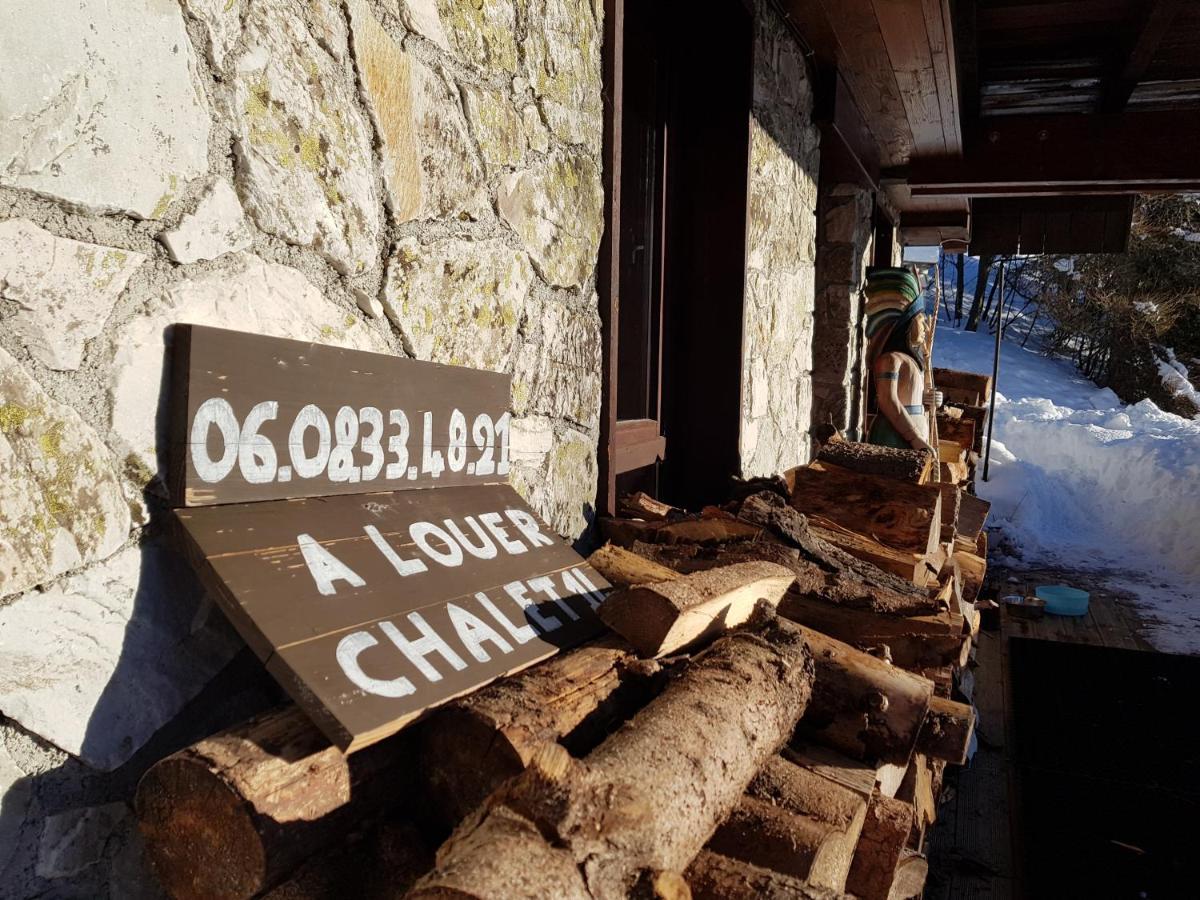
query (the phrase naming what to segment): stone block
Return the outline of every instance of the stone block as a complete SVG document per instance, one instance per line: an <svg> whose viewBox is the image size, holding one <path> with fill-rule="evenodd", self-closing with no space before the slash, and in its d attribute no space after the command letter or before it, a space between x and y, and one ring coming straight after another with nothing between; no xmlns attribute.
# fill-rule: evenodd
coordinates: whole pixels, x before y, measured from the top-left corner
<svg viewBox="0 0 1200 900"><path fill-rule="evenodd" d="M513 408L516 415L539 414L565 419L591 429L598 424L601 384L600 326L594 294L585 309L573 308L556 301L546 301L533 319L533 327L518 355L513 382Z"/></svg>
<svg viewBox="0 0 1200 900"><path fill-rule="evenodd" d="M383 304L387 316L402 332L416 358L497 371L511 371L517 335L533 273L528 256L496 239L480 241L448 238L423 247L414 237L399 241L389 262Z"/></svg>
<svg viewBox="0 0 1200 900"><path fill-rule="evenodd" d="M501 217L513 228L530 254L538 273L552 285L560 287L580 286L593 273L603 227L603 192L598 168L589 156L575 152L558 152L531 168L508 175L501 182L498 204Z"/></svg>
<svg viewBox="0 0 1200 900"><path fill-rule="evenodd" d="M145 260L144 254L57 237L23 218L0 222L0 310L12 316L6 321L37 361L55 370L75 370L81 363L85 342L97 336L130 277Z"/></svg>
<svg viewBox="0 0 1200 900"><path fill-rule="evenodd" d="M539 461L514 461L510 476L513 486L556 532L570 540L578 537L585 531L594 508L598 475L595 439L571 428L557 428L552 447Z"/></svg>
<svg viewBox="0 0 1200 900"><path fill-rule="evenodd" d="M591 0L529 0L528 20L531 24L526 41L522 48L526 74L550 130L565 143L585 146L594 153L599 153L602 138L603 118L601 59L601 36Z"/></svg>
<svg viewBox="0 0 1200 900"><path fill-rule="evenodd" d="M489 74L499 71L517 74L520 57L517 41L518 9L523 9L527 0L487 0L399 0L401 18L405 25L463 62Z"/></svg>
<svg viewBox="0 0 1200 900"><path fill-rule="evenodd" d="M185 560L158 543L124 549L106 561L75 574L44 590L25 593L0 609L0 708L20 725L98 769L109 771L125 762L199 691L242 645L219 615L201 628L192 627L204 595ZM59 869L69 865L58 851L46 865Z"/></svg>
<svg viewBox="0 0 1200 900"><path fill-rule="evenodd" d="M97 0L11 0L5 4L0 39L0 55L4 68L0 89L0 185L27 189L94 211L127 213L142 218L160 217L189 180L205 172L208 164L209 113L196 77L194 56L178 4L161 0L129 0L120 4Z"/></svg>
<svg viewBox="0 0 1200 900"><path fill-rule="evenodd" d="M245 12L241 45L231 68L238 178L246 208L260 228L293 244L314 249L341 272L351 274L365 270L376 257L382 213L375 185L371 131L355 101L355 86L340 64L348 46L344 21L321 4L306 4L298 0L256 0Z"/></svg>
<svg viewBox="0 0 1200 900"><path fill-rule="evenodd" d="M448 217L478 218L488 206L482 167L476 157L458 94L437 72L399 46L374 17L365 0L351 0L350 6L355 45L355 58L365 98L381 140L387 200L397 222Z"/></svg>
<svg viewBox="0 0 1200 900"><path fill-rule="evenodd" d="M184 216L176 228L165 231L159 236L172 260L183 264L215 259L224 254L249 248L253 242L253 235L247 223L239 200L232 186L224 178L213 178L193 213Z"/></svg>
<svg viewBox="0 0 1200 900"><path fill-rule="evenodd" d="M73 409L52 399L16 360L0 348L0 511L0 597L28 589L81 565L110 555L126 540L130 526L130 511L108 449L91 426ZM10 716L13 712L0 701L0 709Z"/></svg>
<svg viewBox="0 0 1200 900"><path fill-rule="evenodd" d="M115 355L111 372L112 428L122 454L132 454L145 483L166 463L156 454L162 438L157 427L167 421L164 388L167 371L168 326L178 321L229 328L274 336L387 353L387 343L354 316L325 297L299 270L270 263L250 254L239 253L224 258L222 267L175 283L151 300L141 314L121 323L114 334Z"/></svg>
<svg viewBox="0 0 1200 900"><path fill-rule="evenodd" d="M522 117L505 97L498 92L465 84L461 90L467 119L483 160L490 171L520 166L524 159L526 142Z"/></svg>
<svg viewBox="0 0 1200 900"><path fill-rule="evenodd" d="M101 861L109 841L115 832L127 825L131 817L126 803L116 802L99 806L73 809L49 816L44 820L35 872L39 877L49 879L68 878Z"/></svg>

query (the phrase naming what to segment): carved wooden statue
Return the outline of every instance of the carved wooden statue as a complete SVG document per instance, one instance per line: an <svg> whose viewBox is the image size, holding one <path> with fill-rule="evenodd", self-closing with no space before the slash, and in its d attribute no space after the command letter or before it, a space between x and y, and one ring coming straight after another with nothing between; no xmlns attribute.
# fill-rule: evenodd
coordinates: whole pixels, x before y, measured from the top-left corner
<svg viewBox="0 0 1200 900"><path fill-rule="evenodd" d="M932 450L929 444L929 423L925 404L934 400L925 390L925 369L928 362L928 325L924 298L917 277L906 268L872 267L867 274L867 361L871 374L867 409L875 414L866 439L871 443L894 447Z"/></svg>

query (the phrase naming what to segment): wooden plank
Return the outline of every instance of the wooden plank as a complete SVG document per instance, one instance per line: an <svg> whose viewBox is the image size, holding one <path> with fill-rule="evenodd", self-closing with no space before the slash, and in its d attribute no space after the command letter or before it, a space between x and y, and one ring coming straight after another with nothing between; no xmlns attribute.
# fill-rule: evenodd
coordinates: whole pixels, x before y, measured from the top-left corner
<svg viewBox="0 0 1200 900"><path fill-rule="evenodd" d="M922 0L922 4L939 103L945 144L948 156L962 153L962 138L958 72L950 0Z"/></svg>
<svg viewBox="0 0 1200 900"><path fill-rule="evenodd" d="M1104 98L1103 109L1110 112L1118 112L1124 108L1135 88L1144 77L1162 41L1179 11L1184 5L1183 0L1148 0L1144 5L1144 16L1141 26L1120 70L1112 80Z"/></svg>
<svg viewBox="0 0 1200 900"><path fill-rule="evenodd" d="M176 510L184 545L206 586L259 657L331 740L344 750L356 750L397 730L425 710L589 638L603 630L593 610L610 584L559 539L507 484L300 499Z"/></svg>
<svg viewBox="0 0 1200 900"><path fill-rule="evenodd" d="M1192 190L1200 183L1200 157L1190 149L1200 142L1200 117L1194 110L1184 109L1087 115L1008 115L988 118L985 131L976 131L963 138L968 148L961 160L926 157L914 159L906 175L912 195L971 195L1041 193L1083 193L1104 194L1133 193L1154 189ZM1172 134L1172 141L1161 141L1162 134Z"/></svg>
<svg viewBox="0 0 1200 900"><path fill-rule="evenodd" d="M874 134L881 149L881 165L888 166L903 164L912 154L914 139L903 100L871 0L820 0L827 18L836 34L843 53L839 60L839 65L864 119Z"/></svg>
<svg viewBox="0 0 1200 900"><path fill-rule="evenodd" d="M913 5L896 3L892 0L873 0L874 11L913 135L913 153L928 155L948 154L953 152L947 145L942 119L942 110L929 42L929 37L923 9L914 9Z"/></svg>
<svg viewBox="0 0 1200 900"><path fill-rule="evenodd" d="M509 465L510 377L506 375L196 325L176 325L174 329L171 389L170 484L174 506L191 506L506 481Z"/></svg>

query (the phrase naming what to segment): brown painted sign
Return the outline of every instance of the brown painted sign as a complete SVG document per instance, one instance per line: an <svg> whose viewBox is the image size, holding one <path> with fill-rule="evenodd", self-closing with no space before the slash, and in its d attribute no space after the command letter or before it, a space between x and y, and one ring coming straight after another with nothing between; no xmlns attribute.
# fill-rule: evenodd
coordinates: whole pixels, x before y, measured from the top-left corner
<svg viewBox="0 0 1200 900"><path fill-rule="evenodd" d="M173 338L170 490L176 506L194 506L257 500L504 482L509 468L510 376L298 341L284 340L196 325L178 325Z"/></svg>
<svg viewBox="0 0 1200 900"><path fill-rule="evenodd" d="M414 393L410 385L392 384L380 373L412 371L425 396L442 398L421 412L459 410L471 402L495 423L507 419L507 378L453 367L385 366L377 355L191 326L179 347L191 358L176 361L176 399L193 425L212 396L224 398L237 423L211 426L238 447L222 478L205 481L206 465L229 454L207 434L201 452L181 454L183 497L203 505L176 509L184 545L206 585L259 658L336 745L350 752L395 732L424 711L598 634L604 627L593 613L610 585L546 526L509 485L496 482L497 475L474 476L475 484L449 483L431 471L415 479L401 478L406 488L429 482L438 489L373 491L374 478L343 483L315 470L301 482L246 478L262 458L241 469L241 456L255 452L246 430L273 442L262 421L248 417L254 397L271 396L279 411L303 408L300 401L316 396L318 409L400 408ZM290 381L265 377L263 359L288 362ZM277 500L279 489L295 491L298 483L310 485L313 496ZM463 446L457 440L441 447L448 461ZM466 480L466 463L456 454L456 474ZM230 496L267 502L225 503ZM503 384L504 401L497 400L496 385ZM348 465L364 465L356 454Z"/></svg>

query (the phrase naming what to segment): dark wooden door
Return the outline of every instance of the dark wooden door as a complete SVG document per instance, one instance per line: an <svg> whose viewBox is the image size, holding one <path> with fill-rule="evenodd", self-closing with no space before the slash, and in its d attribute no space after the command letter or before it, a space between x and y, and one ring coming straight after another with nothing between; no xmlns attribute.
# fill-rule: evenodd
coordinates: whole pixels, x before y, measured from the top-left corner
<svg viewBox="0 0 1200 900"><path fill-rule="evenodd" d="M706 6L702 17L684 2L630 4L624 7L620 120L619 213L619 281L610 337L616 338L616 352L607 357L616 370L608 402L616 405L607 453L617 494L641 488L675 504L696 505L723 495L730 475L737 471L748 150L752 68L752 20L739 0L723 0Z"/></svg>

